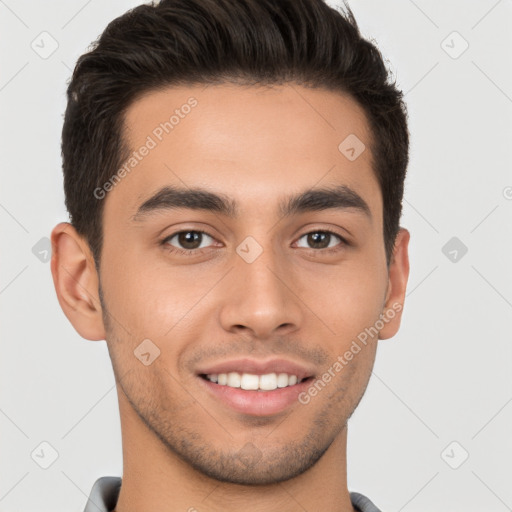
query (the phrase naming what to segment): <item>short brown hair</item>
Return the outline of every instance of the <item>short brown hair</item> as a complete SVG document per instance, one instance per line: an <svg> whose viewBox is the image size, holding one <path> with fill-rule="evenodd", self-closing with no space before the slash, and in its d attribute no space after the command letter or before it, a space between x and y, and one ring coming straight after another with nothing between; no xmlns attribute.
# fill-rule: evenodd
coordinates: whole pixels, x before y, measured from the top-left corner
<svg viewBox="0 0 512 512"><path fill-rule="evenodd" d="M62 135L62 149L65 198L71 222L90 245L98 269L102 244L102 219L103 203L93 192L115 174L127 155L122 129L126 110L142 93L174 85L224 83L267 85L291 82L308 86L343 92L353 98L365 111L373 138L371 146L374 171L378 179L383 199L383 229L386 257L389 264L399 226L409 147L406 106L402 100L402 94L389 79L388 72L377 47L362 37L352 12L345 3L346 12L332 8L321 0L163 0L159 3L138 6L112 21L93 45L93 49L78 59L67 93L68 101Z"/></svg>

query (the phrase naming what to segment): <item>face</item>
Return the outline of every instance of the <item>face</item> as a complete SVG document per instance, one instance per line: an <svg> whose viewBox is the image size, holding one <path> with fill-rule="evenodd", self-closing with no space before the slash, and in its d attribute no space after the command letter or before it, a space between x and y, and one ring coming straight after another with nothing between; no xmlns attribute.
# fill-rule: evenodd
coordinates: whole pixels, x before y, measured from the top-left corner
<svg viewBox="0 0 512 512"><path fill-rule="evenodd" d="M124 137L133 153L124 171L105 197L103 222L104 238L100 269L103 317L107 342L124 407L130 407L170 451L195 468L217 480L251 484L281 481L300 474L312 467L340 435L365 390L373 364L379 330L384 338L397 332L400 305L390 303L392 283L384 252L382 198L372 167L369 129L363 111L354 101L337 93L287 84L269 89L228 85L174 88L150 93L134 102L126 113Z"/></svg>

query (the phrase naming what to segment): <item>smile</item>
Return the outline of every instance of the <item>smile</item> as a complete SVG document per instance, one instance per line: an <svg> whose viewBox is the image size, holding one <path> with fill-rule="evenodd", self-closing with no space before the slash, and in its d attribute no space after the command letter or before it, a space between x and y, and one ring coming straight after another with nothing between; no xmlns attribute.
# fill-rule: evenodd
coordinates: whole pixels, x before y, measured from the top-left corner
<svg viewBox="0 0 512 512"><path fill-rule="evenodd" d="M303 380L296 375L284 373L269 373L262 375L238 372L228 372L230 373L210 374L202 376L211 382L224 386L235 388L240 388L244 390L253 390L270 391L279 388L284 388L295 385Z"/></svg>

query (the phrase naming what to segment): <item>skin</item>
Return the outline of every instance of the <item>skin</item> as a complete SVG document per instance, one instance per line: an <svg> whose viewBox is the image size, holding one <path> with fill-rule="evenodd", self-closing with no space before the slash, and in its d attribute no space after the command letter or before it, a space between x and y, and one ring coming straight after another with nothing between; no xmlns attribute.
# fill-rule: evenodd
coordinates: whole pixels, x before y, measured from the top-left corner
<svg viewBox="0 0 512 512"><path fill-rule="evenodd" d="M156 127L193 95L199 103L106 197L103 221L104 239L99 276L86 241L67 223L57 224L52 233L52 271L59 302L78 333L89 341L106 339L117 383L123 442L123 481L116 511L270 511L323 510L352 512L346 478L347 421L364 394L372 369L378 340L392 337L400 329L401 309L306 406L297 401L280 413L258 417L237 412L206 392L194 370L200 365L241 357L264 359L279 356L309 367L318 379L367 327L371 326L394 304L403 305L409 270L407 229L400 229L389 268L385 261L381 192L372 168L369 129L363 111L353 100L338 93L288 84L269 88L228 85L179 87L148 93L130 106L125 117L125 136L132 151L141 146ZM133 220L139 206L156 191L167 184L185 188L199 187L226 195L238 203L239 215L236 220L215 212L187 209L164 210ZM310 211L282 218L276 207L284 196L323 186L348 185L369 204L371 218L354 208ZM160 241L181 230L205 231L209 234L197 242L203 253L190 256L170 252L168 247L187 249L176 237L164 244ZM352 162L337 147L349 134L355 134L368 148ZM264 252L249 264L235 250L248 235L255 239ZM133 352L147 338L160 349L160 355L146 367ZM331 228L351 244L345 246L335 234L325 243L340 250L329 253L306 235Z"/></svg>

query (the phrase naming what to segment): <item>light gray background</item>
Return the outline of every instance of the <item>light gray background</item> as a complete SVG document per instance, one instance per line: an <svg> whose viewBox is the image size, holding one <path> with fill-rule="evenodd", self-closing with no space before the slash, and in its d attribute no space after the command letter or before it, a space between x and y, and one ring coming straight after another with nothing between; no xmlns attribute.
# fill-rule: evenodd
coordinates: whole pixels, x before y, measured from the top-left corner
<svg viewBox="0 0 512 512"><path fill-rule="evenodd" d="M348 459L349 489L367 494L384 511L427 512L438 511L512 511L512 410L511 343L512 275L510 271L512 202L512 1L497 1L355 0L350 2L364 35L376 40L406 96L410 117L411 153L402 224L411 231L411 272L401 331L393 340L380 341L374 373L364 399L350 421ZM0 267L1 346L0 371L0 512L82 511L94 480L102 475L121 475L122 461L119 417L113 376L105 343L81 340L61 311L53 287L49 264L44 262L44 240L57 222L68 219L63 204L60 152L60 135L67 82L76 60L112 19L140 2L88 0L48 1L0 0L0 48L1 162L0 216L2 249ZM454 262L453 247L441 250L455 236L469 249ZM58 459L46 470L37 465L52 455L45 441L58 452ZM35 52L50 52L53 38L59 47L45 59ZM470 47L458 56L466 40Z"/></svg>

